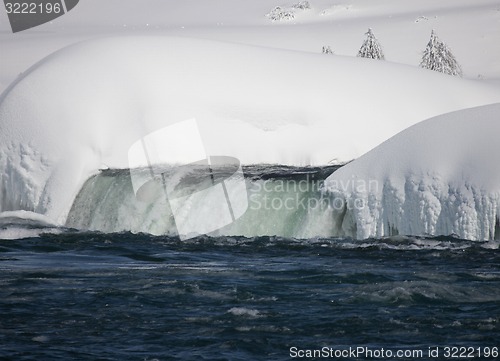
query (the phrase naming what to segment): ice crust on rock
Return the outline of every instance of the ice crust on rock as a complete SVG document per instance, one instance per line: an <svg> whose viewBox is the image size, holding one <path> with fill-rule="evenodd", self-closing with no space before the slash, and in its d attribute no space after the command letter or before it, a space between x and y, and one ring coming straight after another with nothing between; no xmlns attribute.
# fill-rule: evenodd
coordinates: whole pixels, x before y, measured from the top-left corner
<svg viewBox="0 0 500 361"><path fill-rule="evenodd" d="M333 218L339 235L362 239L395 235L455 235L461 238L475 240L488 240L500 237L498 227L500 208L500 169L498 161L498 141L500 134L500 103L450 113L421 122L399 133L371 151L332 174L325 183L325 188L335 197L343 200L344 206L335 210Z"/></svg>

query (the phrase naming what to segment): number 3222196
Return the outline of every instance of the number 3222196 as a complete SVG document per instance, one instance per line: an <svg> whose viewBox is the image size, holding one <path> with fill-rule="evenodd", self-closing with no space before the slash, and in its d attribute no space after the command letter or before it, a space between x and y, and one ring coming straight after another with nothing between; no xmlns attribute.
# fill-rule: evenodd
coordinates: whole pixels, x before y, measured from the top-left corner
<svg viewBox="0 0 500 361"><path fill-rule="evenodd" d="M499 354L499 350L498 347L443 347L444 352L443 356L446 358L477 358L475 357L482 358L498 358Z"/></svg>
<svg viewBox="0 0 500 361"><path fill-rule="evenodd" d="M49 14L53 13L58 14L63 11L59 2L52 3L48 2L42 3L18 2L5 3L7 14L43 14L41 13Z"/></svg>

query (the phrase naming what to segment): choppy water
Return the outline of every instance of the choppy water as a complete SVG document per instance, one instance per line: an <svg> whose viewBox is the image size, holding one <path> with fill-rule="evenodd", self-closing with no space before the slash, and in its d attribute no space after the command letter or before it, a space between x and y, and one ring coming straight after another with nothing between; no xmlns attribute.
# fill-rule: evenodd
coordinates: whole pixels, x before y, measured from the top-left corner
<svg viewBox="0 0 500 361"><path fill-rule="evenodd" d="M475 359L493 360L493 355L485 356L485 352L499 346L500 332L500 254L498 242L468 242L449 237L433 238L400 238L360 241L341 239L318 239L300 240L274 237L242 238L235 237L197 238L182 242L174 238L125 233L115 234L85 233L69 230L59 230L58 234L50 233L31 238L0 241L0 359L17 360L288 360L306 350L326 348L342 350L352 347L365 347L371 350L422 350L422 357L380 357L376 359L430 359L429 350L438 350L440 359L445 359L445 347L471 347ZM375 359L362 354L345 359Z"/></svg>

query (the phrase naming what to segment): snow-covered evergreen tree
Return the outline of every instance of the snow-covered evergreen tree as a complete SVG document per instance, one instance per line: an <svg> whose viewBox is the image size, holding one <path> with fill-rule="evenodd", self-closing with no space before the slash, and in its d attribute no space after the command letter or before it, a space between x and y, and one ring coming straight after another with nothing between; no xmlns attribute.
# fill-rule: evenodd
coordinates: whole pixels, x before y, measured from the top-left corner
<svg viewBox="0 0 500 361"><path fill-rule="evenodd" d="M367 34L366 32L367 38L363 43L359 51L357 56L360 57L376 59L384 60L385 58L380 44L374 35L371 28L369 28Z"/></svg>
<svg viewBox="0 0 500 361"><path fill-rule="evenodd" d="M322 53L325 54L334 54L334 53L330 46L323 46L322 49Z"/></svg>
<svg viewBox="0 0 500 361"><path fill-rule="evenodd" d="M420 65L423 68L432 70L436 70L436 65L440 62L438 59L439 55L438 48L439 41L433 29L428 43L423 53L422 59Z"/></svg>
<svg viewBox="0 0 500 361"><path fill-rule="evenodd" d="M291 20L295 18L295 15L293 11L284 9L278 6L275 7L275 8L271 10L271 12L266 15L267 17L273 21L282 21Z"/></svg>
<svg viewBox="0 0 500 361"><path fill-rule="evenodd" d="M462 70L456 59L447 45L439 39L433 30L429 41L424 51L420 65L420 67L456 76L462 76Z"/></svg>
<svg viewBox="0 0 500 361"><path fill-rule="evenodd" d="M303 10L310 9L311 7L309 2L307 1L299 1L299 2L291 6L294 8Z"/></svg>

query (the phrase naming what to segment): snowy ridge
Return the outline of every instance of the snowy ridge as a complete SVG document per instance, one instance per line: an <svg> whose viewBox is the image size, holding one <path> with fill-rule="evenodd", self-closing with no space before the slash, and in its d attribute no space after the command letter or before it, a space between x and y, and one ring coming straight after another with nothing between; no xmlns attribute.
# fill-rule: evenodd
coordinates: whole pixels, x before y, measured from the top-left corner
<svg viewBox="0 0 500 361"><path fill-rule="evenodd" d="M127 149L142 136L173 123L192 118L197 119L207 154L233 156L243 163L324 164L335 158L339 161L348 161L367 151L399 131L425 118L458 109L500 101L498 88L472 81L459 79L412 67L374 60L277 50L210 41L156 36L137 36L108 38L72 45L44 59L22 75L0 98L0 196L0 211L24 209L45 214L56 222L63 223L74 199L86 179L100 168L127 168Z"/></svg>
<svg viewBox="0 0 500 361"><path fill-rule="evenodd" d="M326 189L337 198L344 200L344 207L338 207L333 216L339 234L361 239L394 235L447 235L454 234L461 238L475 240L487 240L500 237L498 226L500 210L500 169L498 165L498 139L500 135L500 103L455 112L421 122L398 134L358 159L333 173L326 181Z"/></svg>

